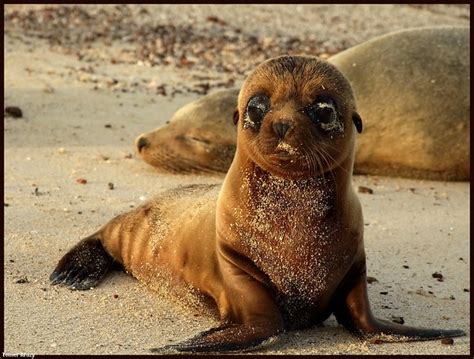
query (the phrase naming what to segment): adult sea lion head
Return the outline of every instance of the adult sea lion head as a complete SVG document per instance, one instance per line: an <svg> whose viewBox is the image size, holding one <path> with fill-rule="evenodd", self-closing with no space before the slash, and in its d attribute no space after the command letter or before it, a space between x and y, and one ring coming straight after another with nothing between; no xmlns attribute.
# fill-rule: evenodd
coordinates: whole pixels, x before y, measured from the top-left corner
<svg viewBox="0 0 474 359"><path fill-rule="evenodd" d="M237 105L237 99L238 89L217 91L190 103L179 109L165 125L152 131L139 135L135 141L135 148L140 157L147 163L155 167L171 172L179 173L194 172L225 172L231 163L235 150L235 139L236 133L235 129L230 129L232 121L232 115Z"/></svg>
<svg viewBox="0 0 474 359"><path fill-rule="evenodd" d="M238 101L238 113L234 114L235 120L239 122L238 131L238 149L246 154L253 162L266 171L274 175L287 178L301 178L318 176L339 166L350 157L350 166L352 166L355 131L362 132L362 122L356 110L355 99L350 84L337 68L324 60L308 56L281 56L263 62L248 77L242 87Z"/></svg>

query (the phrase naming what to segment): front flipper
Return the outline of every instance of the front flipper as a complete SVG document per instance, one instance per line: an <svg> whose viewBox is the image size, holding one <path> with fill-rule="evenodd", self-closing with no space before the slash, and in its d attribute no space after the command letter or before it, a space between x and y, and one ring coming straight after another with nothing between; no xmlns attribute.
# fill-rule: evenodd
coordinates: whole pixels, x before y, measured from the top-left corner
<svg viewBox="0 0 474 359"><path fill-rule="evenodd" d="M380 319L374 317L371 311L367 293L366 268L364 264L354 267L347 276L340 294L340 299L334 311L337 321L342 325L358 336L363 337L373 337L381 335L378 339L389 342L398 341L420 341L463 336L466 334L461 330L450 330L419 328L406 326ZM383 334L389 336L384 338Z"/></svg>
<svg viewBox="0 0 474 359"><path fill-rule="evenodd" d="M195 353L200 352L225 352L254 350L261 344L283 331L284 323L280 310L268 285L264 284L266 282L263 276L250 260L234 251L229 247L221 244L220 251L220 269L224 279L224 291L220 293L218 306L221 314L221 326L203 332L181 343L166 346L152 351L162 353L166 351L174 351Z"/></svg>
<svg viewBox="0 0 474 359"><path fill-rule="evenodd" d="M257 327L245 325L234 324L230 324L207 330L189 339L177 344L168 345L160 348L152 349L151 352L165 354L173 351L184 352L189 352L193 353L204 352L210 353L217 352L248 351L257 349L258 346L275 335L279 333L279 330L274 330L268 327Z"/></svg>
<svg viewBox="0 0 474 359"><path fill-rule="evenodd" d="M121 269L121 265L117 262L107 253L99 239L96 237L92 236L82 240L68 252L64 255L49 278L52 285L61 284L68 286L71 289L86 290L96 286L105 276L109 271Z"/></svg>

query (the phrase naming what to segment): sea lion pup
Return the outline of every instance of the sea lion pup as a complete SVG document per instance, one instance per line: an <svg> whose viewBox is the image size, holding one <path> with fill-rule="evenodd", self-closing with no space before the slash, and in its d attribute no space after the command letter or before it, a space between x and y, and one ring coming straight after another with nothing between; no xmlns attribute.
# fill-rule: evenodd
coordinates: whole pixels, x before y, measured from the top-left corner
<svg viewBox="0 0 474 359"><path fill-rule="evenodd" d="M177 278L190 284L215 301L221 318L221 325L183 342L160 349L196 352L217 352L250 349L287 329L305 328L325 320L332 312L343 326L360 336L391 335L393 340L424 340L464 335L463 331L413 328L378 319L372 315L367 295L366 265L363 241L363 220L360 204L351 184L356 129L361 133L362 125L349 82L333 65L314 57L296 56L282 56L264 62L245 80L239 96L236 117L238 124L237 147L235 156L221 188L196 186L169 193L158 200L114 219L91 237L86 238L64 256L51 276L51 281L83 289L96 284L116 261L137 277L152 280L154 271L167 269Z"/></svg>
<svg viewBox="0 0 474 359"><path fill-rule="evenodd" d="M364 121L365 132L357 142L354 173L359 174L398 176L439 180L470 180L469 144L470 140L469 129L470 108L469 27L435 27L431 28L417 28L394 32L375 38L341 52L329 59L349 80L356 95L359 112ZM223 122L216 122L212 129L218 135L235 133L231 117L233 103L227 96L237 96L235 90L225 90L221 93L223 109L221 114L215 113L215 119L226 118ZM146 155L151 157L153 151L163 150L176 135L176 127L159 128L163 140L159 144L153 140L153 131L146 135L151 146ZM175 120L185 122L183 129L190 131L202 122L201 117L207 111L201 110L187 120L185 111ZM184 158L193 155L193 163L199 168L216 167L211 163L207 164L206 159L189 153L192 147L180 147L179 154ZM213 110L221 100L216 96L200 98L202 109ZM173 166L180 167L180 157L173 157ZM164 167L168 164L153 163L142 156L145 161L155 166ZM224 173L228 167L220 167Z"/></svg>
<svg viewBox="0 0 474 359"><path fill-rule="evenodd" d="M234 155L235 149L236 128L232 124L232 117L237 104L238 89L217 91L190 103L179 109L167 124L152 131L139 135L135 141L135 148L140 157L147 163L155 167L173 173L226 172L229 167Z"/></svg>

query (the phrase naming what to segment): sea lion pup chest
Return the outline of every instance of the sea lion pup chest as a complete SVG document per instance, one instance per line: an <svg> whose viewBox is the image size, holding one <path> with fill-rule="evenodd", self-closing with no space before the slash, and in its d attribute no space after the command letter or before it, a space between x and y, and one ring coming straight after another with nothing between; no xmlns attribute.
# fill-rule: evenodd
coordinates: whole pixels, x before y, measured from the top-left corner
<svg viewBox="0 0 474 359"><path fill-rule="evenodd" d="M350 183L353 159L354 134L353 115L358 121L351 89L346 80L328 63L309 57L284 57L265 63L245 82L239 98L239 123L236 155L224 182L217 206L217 242L223 258L251 273L273 291L287 327L303 327L330 314L330 299L342 278L353 263L362 238L362 219L359 202L354 194Z"/></svg>

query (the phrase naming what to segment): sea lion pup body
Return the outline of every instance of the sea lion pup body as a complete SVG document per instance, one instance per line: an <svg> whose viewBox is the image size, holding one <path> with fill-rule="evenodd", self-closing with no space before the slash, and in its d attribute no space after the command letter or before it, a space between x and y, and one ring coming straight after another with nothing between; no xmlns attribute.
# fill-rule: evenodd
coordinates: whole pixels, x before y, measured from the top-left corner
<svg viewBox="0 0 474 359"><path fill-rule="evenodd" d="M363 219L360 204L351 184L356 127L360 133L362 127L350 85L341 73L331 64L313 57L283 56L263 62L246 80L239 95L237 150L220 192L217 187L193 186L169 193L156 201L114 219L96 234L85 240L64 256L51 276L51 280L82 288L97 282L116 261L137 277L150 280L165 267L176 277L188 283L215 300L221 317L221 325L181 343L164 348L195 352L218 352L252 348L286 329L308 327L324 320L333 312L341 325L361 336L388 334L399 340L422 340L463 335L462 331L413 328L377 319L372 315L367 297L365 256L363 242Z"/></svg>
<svg viewBox="0 0 474 359"><path fill-rule="evenodd" d="M470 76L469 57L469 27L434 27L403 30L377 37L332 56L328 61L336 66L349 80L356 95L359 112L364 121L365 131L357 142L354 170L356 174L368 174L439 180L470 180L469 143L470 94L469 80ZM203 117L209 111L213 111L221 100L222 113L214 112L215 118L212 130L219 136L225 133L236 134L230 117L235 105L229 97L238 96L235 90L219 91L221 98L213 94L199 99ZM154 130L144 135L150 141L150 150L141 155L145 162L163 168L169 164L150 161L153 152L168 145L168 140L158 143L154 141ZM200 112L194 112L188 119L185 111L175 119L186 124L181 129L189 131L203 122ZM199 168L215 167L211 161L208 166L206 158L193 155L193 163ZM174 138L177 129L168 125L157 130L164 137ZM191 147L181 147L179 153L185 159L193 154L188 153ZM179 168L181 162L179 157L173 157L174 167ZM229 167L220 167L221 172L226 172ZM225 117L225 122L216 120Z"/></svg>
<svg viewBox="0 0 474 359"><path fill-rule="evenodd" d="M217 91L190 103L179 109L165 126L160 127L150 132L142 134L135 139L135 148L140 157L147 163L155 167L172 173L221 172L226 172L232 161L235 150L236 127L232 125L232 116L237 104L238 89ZM231 126L226 126L228 121Z"/></svg>

